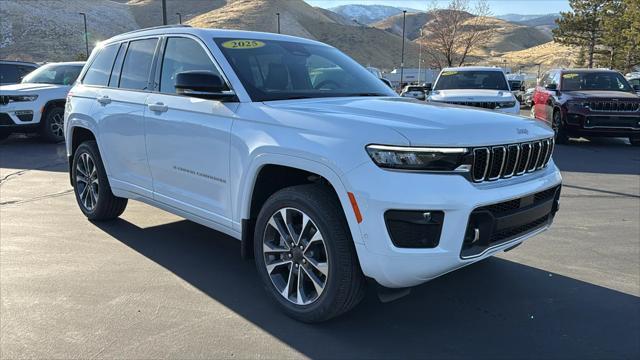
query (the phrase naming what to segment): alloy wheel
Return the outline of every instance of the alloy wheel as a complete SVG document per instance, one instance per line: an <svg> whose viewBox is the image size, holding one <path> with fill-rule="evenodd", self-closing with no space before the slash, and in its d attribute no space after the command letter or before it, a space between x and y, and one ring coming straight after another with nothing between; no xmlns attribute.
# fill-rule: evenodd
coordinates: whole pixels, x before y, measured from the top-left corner
<svg viewBox="0 0 640 360"><path fill-rule="evenodd" d="M85 152L79 155L79 157L76 168L76 191L83 205L88 211L92 211L97 204L99 195L99 184L97 168L93 159L89 153Z"/></svg>
<svg viewBox="0 0 640 360"><path fill-rule="evenodd" d="M263 237L263 253L266 270L271 281L281 296L296 305L307 305L316 301L325 289L329 274L329 261L325 241L317 226L308 215L300 210L288 207L277 211L269 218Z"/></svg>
<svg viewBox="0 0 640 360"><path fill-rule="evenodd" d="M50 124L51 133L56 136L59 137L63 137L64 133L64 124L63 115L58 112L53 115L51 119Z"/></svg>

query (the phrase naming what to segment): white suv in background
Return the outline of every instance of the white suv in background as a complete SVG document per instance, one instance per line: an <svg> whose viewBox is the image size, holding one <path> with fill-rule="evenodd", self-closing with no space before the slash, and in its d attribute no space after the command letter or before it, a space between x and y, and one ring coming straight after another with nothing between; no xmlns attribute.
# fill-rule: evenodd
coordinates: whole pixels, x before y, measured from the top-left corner
<svg viewBox="0 0 640 360"><path fill-rule="evenodd" d="M243 257L254 257L258 272L267 292L291 317L308 322L327 320L350 309L362 299L367 277L388 288L408 288L513 247L549 227L558 208L561 176L552 159L554 133L539 121L469 108L423 103L400 97L367 70L332 46L310 40L276 34L173 26L136 31L111 38L96 48L69 96L65 116L66 147L70 164L70 177L80 209L90 220L109 220L123 214L129 198L142 201L240 239Z"/></svg>
<svg viewBox="0 0 640 360"><path fill-rule="evenodd" d="M46 141L57 142L64 140L63 118L65 102L68 93L83 67L85 62L67 62L65 63L50 63L35 70L24 77L20 83L0 86L0 140L6 138L12 133L25 133L38 132Z"/></svg>
<svg viewBox="0 0 640 360"><path fill-rule="evenodd" d="M452 68L444 68L440 73L427 100L433 102L441 102L450 104L477 107L512 114L519 114L520 108L519 102L511 91L505 75L501 68L487 67L456 67Z"/></svg>

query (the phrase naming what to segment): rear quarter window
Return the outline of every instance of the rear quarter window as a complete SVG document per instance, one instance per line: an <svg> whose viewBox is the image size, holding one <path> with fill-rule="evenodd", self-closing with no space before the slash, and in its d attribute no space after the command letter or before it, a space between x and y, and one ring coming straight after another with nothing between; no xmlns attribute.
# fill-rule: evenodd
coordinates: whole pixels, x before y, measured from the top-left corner
<svg viewBox="0 0 640 360"><path fill-rule="evenodd" d="M92 62L83 79L83 84L88 85L107 86L108 84L113 64L119 48L120 44L115 44L104 47L96 57L94 61Z"/></svg>

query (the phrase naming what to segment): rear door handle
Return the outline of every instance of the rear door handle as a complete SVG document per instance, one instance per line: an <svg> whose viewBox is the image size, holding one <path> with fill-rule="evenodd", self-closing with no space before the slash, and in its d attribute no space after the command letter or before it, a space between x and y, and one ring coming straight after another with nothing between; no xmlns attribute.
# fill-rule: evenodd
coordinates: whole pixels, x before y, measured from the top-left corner
<svg viewBox="0 0 640 360"><path fill-rule="evenodd" d="M109 96L103 95L105 96L98 97L97 100L100 103L104 105L109 104L111 102L111 98L110 100Z"/></svg>
<svg viewBox="0 0 640 360"><path fill-rule="evenodd" d="M168 106L160 102L158 102L154 104L149 104L148 107L151 111L158 112L164 112L168 111Z"/></svg>

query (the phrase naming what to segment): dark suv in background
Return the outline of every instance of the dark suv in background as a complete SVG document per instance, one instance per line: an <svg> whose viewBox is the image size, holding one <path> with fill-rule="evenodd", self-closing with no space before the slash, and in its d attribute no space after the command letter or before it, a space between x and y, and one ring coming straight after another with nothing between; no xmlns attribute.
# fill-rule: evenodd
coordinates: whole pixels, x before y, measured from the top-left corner
<svg viewBox="0 0 640 360"><path fill-rule="evenodd" d="M640 98L636 93L637 89L629 84L622 74L613 70L597 69L558 69L547 72L542 78L534 91L532 113L535 118L548 122L556 132L556 142L561 143L566 143L570 137L628 137L632 145L640 146Z"/></svg>
<svg viewBox="0 0 640 360"><path fill-rule="evenodd" d="M15 84L20 82L24 76L38 68L38 65L34 63L18 61L0 60L0 85Z"/></svg>

